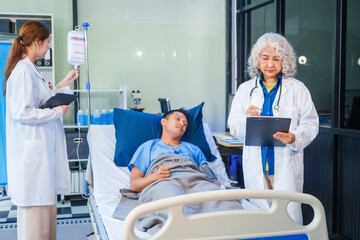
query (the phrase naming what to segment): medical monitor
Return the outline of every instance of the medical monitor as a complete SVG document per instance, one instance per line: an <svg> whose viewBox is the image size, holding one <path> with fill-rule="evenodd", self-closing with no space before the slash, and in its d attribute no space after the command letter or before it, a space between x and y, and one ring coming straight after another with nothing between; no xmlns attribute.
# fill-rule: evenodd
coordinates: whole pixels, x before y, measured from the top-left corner
<svg viewBox="0 0 360 240"><path fill-rule="evenodd" d="M170 102L169 98L158 98L158 100L160 104L160 110L162 114L164 114L170 111L171 110L170 106Z"/></svg>

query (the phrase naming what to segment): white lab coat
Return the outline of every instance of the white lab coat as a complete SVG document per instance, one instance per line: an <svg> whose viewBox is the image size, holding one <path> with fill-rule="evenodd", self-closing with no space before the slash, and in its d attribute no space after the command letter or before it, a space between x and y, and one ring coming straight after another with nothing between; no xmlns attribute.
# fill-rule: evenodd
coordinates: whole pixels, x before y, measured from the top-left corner
<svg viewBox="0 0 360 240"><path fill-rule="evenodd" d="M62 118L63 112L61 106L50 109L40 109L39 107L49 98L57 92L71 92L69 87L55 90L51 90L29 58L28 57L19 61L12 72L7 82L6 105L6 126L8 185L8 191L13 203L19 206L28 206L51 205L56 203L56 194L64 194L70 192L70 173L69 169L64 131L62 124Z"/></svg>
<svg viewBox="0 0 360 240"><path fill-rule="evenodd" d="M287 117L291 118L290 130L295 136L295 142L291 144L286 144L285 147L274 147L275 158L274 189L286 191L303 192L303 173L304 169L303 160L303 151L305 147L309 145L318 134L319 123L318 116L309 91L303 83L293 78L282 78L282 90L279 105L279 111L274 109L277 103L279 97L280 89L278 90L273 106L273 115L276 117ZM264 98L263 90L257 77L240 85L233 100L228 120L228 123L232 136L245 140L246 118L246 111L250 105L254 105L262 109ZM261 147L245 145L243 151L243 167L245 187L248 189L268 189L263 172L261 153ZM301 204L289 204L288 211L295 221L302 224ZM265 209L269 207L268 201L253 201L261 208ZM255 81L257 81L257 88L254 89L250 98L250 92L255 86Z"/></svg>

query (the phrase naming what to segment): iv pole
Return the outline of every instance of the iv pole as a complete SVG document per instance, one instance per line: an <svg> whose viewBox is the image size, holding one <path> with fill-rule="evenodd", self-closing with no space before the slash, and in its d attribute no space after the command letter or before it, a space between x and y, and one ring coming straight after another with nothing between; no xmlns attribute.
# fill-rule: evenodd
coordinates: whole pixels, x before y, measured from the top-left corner
<svg viewBox="0 0 360 240"><path fill-rule="evenodd" d="M88 56L88 52L87 35L87 31L89 26L89 22L85 22L81 24L84 29L85 41L85 55L86 73L86 82L87 96L88 114L88 125L90 129L91 121L91 112L90 95L90 89L89 72Z"/></svg>
<svg viewBox="0 0 360 240"><path fill-rule="evenodd" d="M86 84L87 94L88 114L88 126L90 130L91 120L91 113L90 94L90 89L89 72L88 53L87 35L87 31L89 26L89 22L85 22L81 24L84 29L85 41L85 55L86 75ZM91 156L89 155L87 170L87 175L85 183L85 196L87 196L88 186L86 185L88 184L92 185L93 181L91 165Z"/></svg>

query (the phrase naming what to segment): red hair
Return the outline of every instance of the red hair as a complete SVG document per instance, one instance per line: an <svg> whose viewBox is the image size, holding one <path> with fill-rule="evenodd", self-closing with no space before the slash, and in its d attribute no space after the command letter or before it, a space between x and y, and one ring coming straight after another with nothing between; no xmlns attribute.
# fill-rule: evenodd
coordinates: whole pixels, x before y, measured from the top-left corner
<svg viewBox="0 0 360 240"><path fill-rule="evenodd" d="M14 41L11 48L8 59L6 67L4 72L5 76L3 86L5 96L6 92L6 84L11 73L15 67L18 62L23 59L23 55L26 54L27 50L26 48L30 46L35 40L40 40L41 42L45 40L49 37L50 33L49 29L42 23L37 21L32 20L27 22L19 29L19 35Z"/></svg>

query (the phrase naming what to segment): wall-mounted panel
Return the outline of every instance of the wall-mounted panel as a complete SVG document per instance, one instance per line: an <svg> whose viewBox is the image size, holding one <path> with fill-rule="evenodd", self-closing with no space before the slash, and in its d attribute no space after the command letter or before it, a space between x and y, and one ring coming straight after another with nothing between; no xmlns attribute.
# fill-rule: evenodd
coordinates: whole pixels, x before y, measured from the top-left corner
<svg viewBox="0 0 360 240"><path fill-rule="evenodd" d="M344 135L341 139L341 143L340 148L341 148L342 156L340 163L339 194L340 197L339 202L339 212L340 216L339 227L339 233L343 236L349 239L360 239L360 204L360 147L360 138L349 137Z"/></svg>
<svg viewBox="0 0 360 240"><path fill-rule="evenodd" d="M305 149L304 154L304 192L313 195L319 199L322 203L324 207L327 219L328 229L332 229L333 205L333 170L334 172L333 163L334 159L333 154L333 136L332 134L320 131L320 132L314 141ZM313 215L312 211L307 207L303 208L304 217L304 221L307 222L312 219Z"/></svg>

